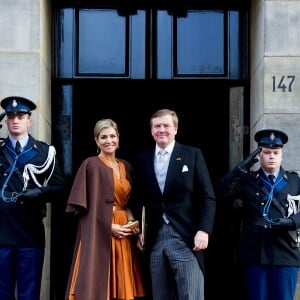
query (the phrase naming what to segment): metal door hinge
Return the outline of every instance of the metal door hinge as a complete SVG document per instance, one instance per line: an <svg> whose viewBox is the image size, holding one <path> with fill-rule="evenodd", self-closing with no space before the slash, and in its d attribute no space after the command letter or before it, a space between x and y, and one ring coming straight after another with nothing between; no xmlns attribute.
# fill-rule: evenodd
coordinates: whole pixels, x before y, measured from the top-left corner
<svg viewBox="0 0 300 300"><path fill-rule="evenodd" d="M232 118L231 121L232 137L233 141L238 142L240 141L240 135L250 134L249 133L249 126L241 126L240 123L240 119L236 118Z"/></svg>

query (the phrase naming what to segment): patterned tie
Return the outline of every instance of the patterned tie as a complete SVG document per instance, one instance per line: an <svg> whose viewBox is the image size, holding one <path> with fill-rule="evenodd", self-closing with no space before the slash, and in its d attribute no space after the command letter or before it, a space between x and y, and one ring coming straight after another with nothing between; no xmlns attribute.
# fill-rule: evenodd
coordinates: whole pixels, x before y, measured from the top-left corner
<svg viewBox="0 0 300 300"><path fill-rule="evenodd" d="M157 167L156 172L156 176L161 190L163 193L165 183L166 175L167 172L166 157L167 152L164 150L160 150L158 153L158 157L156 167Z"/></svg>
<svg viewBox="0 0 300 300"><path fill-rule="evenodd" d="M21 152L21 146L19 141L17 141L15 147L15 152L18 156Z"/></svg>
<svg viewBox="0 0 300 300"><path fill-rule="evenodd" d="M158 153L159 157L158 158L158 162L159 164L163 164L165 162L166 154L167 152L164 150L160 150Z"/></svg>

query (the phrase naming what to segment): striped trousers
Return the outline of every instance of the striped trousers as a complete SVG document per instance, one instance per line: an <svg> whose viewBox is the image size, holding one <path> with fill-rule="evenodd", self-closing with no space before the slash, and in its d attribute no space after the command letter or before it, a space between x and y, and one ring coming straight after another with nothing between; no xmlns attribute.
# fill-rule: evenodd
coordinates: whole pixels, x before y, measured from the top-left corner
<svg viewBox="0 0 300 300"><path fill-rule="evenodd" d="M204 300L204 276L195 256L190 248L186 244L178 233L174 229L171 224L166 224L164 223L159 231L155 244L150 254L150 267L153 299L158 300Z"/></svg>

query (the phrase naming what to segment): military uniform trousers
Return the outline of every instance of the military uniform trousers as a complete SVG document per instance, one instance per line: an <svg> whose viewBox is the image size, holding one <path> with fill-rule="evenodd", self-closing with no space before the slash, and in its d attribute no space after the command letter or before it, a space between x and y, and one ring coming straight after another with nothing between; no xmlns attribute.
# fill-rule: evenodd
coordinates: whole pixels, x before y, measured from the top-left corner
<svg viewBox="0 0 300 300"><path fill-rule="evenodd" d="M245 268L245 273L247 282L248 290L248 300L292 300L296 289L299 267L276 266L250 265Z"/></svg>
<svg viewBox="0 0 300 300"><path fill-rule="evenodd" d="M158 233L155 244L150 254L150 269L152 281L152 289L153 299L158 300L204 300L204 276L196 258L192 251L186 244L178 233L174 229L171 224L162 223L163 224Z"/></svg>
<svg viewBox="0 0 300 300"><path fill-rule="evenodd" d="M44 248L28 248L5 246L0 246L0 300L40 300L40 289L43 265L44 253ZM16 280L18 282L17 291L15 286ZM15 299L15 292L17 296Z"/></svg>

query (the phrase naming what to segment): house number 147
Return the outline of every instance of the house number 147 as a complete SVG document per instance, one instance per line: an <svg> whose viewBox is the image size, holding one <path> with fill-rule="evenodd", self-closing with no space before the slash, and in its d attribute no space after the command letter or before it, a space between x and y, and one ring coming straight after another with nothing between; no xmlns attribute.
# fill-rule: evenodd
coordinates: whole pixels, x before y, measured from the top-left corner
<svg viewBox="0 0 300 300"><path fill-rule="evenodd" d="M283 92L292 92L293 86L295 79L295 75L289 75L287 76L282 76L280 77L272 76L273 86L272 92L277 92L281 90Z"/></svg>

